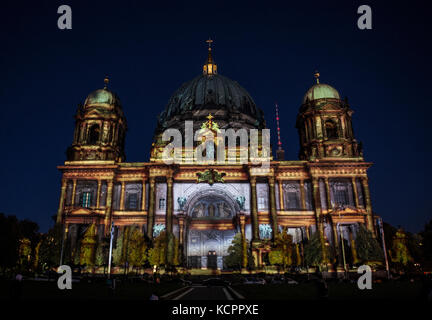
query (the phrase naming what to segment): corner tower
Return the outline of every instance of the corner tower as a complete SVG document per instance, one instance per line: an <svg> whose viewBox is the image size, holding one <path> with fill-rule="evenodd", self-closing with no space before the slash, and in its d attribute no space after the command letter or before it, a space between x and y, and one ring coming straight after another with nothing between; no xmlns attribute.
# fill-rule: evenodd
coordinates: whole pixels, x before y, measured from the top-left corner
<svg viewBox="0 0 432 320"><path fill-rule="evenodd" d="M76 119L74 137L72 145L67 150L67 161L97 160L113 160L119 162L125 161L124 147L127 125L118 96L107 88L109 80L104 78L105 85L103 89L99 89L89 94L84 103L79 105L75 118Z"/></svg>
<svg viewBox="0 0 432 320"><path fill-rule="evenodd" d="M363 158L361 143L357 142L354 136L351 119L353 112L350 108L347 99L341 101L339 93L336 89L329 85L320 83L319 78L320 74L315 72L316 83L306 93L299 111L297 118L296 126L298 130L300 141L300 146L299 159L304 160L329 159L333 160L340 159L351 159L355 158L359 159Z"/></svg>

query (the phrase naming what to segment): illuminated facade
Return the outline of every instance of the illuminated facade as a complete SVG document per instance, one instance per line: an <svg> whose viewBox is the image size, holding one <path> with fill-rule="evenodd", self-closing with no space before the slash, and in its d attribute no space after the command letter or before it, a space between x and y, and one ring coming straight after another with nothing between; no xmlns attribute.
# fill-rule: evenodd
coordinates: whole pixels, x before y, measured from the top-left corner
<svg viewBox="0 0 432 320"><path fill-rule="evenodd" d="M68 239L75 242L88 224L96 224L100 235L107 235L113 222L117 239L126 226L137 225L150 241L163 231L177 237L188 268L211 268L224 269L224 258L235 234L239 232L250 244L256 265L261 266L266 252L271 249L271 240L278 232L289 232L298 247L313 233L318 232L323 246L329 245L339 257L341 238L352 244L358 222L365 224L369 230L374 231L374 219L371 205L367 173L371 163L364 161L361 145L355 139L351 123L352 111L347 101L341 99L337 90L318 81L305 93L296 122L300 140L299 160L285 161L281 152L275 161L269 154L270 163L267 171L257 164L225 163L221 164L197 163L187 158L188 144L184 143L180 154L186 163L166 164L163 160L163 151L167 144L161 137L166 129L174 128L185 134L185 121L193 121L193 131L207 126L211 129L266 129L263 114L246 90L236 82L219 75L209 46L208 58L203 68L203 74L184 84L176 91L159 117L148 162L125 163L124 145L127 126L119 98L107 88L108 79L104 88L91 93L77 111L73 142L67 151L67 161L57 168L63 173L57 221L66 225ZM192 150L198 147L195 140L189 145Z"/></svg>

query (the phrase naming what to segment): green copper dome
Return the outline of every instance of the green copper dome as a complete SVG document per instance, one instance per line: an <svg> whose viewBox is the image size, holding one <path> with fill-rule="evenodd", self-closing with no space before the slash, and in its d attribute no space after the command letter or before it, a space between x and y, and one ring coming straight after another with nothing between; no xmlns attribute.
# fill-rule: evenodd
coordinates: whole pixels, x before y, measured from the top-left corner
<svg viewBox="0 0 432 320"><path fill-rule="evenodd" d="M314 85L305 93L303 100L303 104L304 103L309 100L310 101L319 99L326 98L340 99L340 96L337 90L331 86L326 84L320 83L318 83Z"/></svg>
<svg viewBox="0 0 432 320"><path fill-rule="evenodd" d="M93 104L102 104L117 105L121 105L120 100L116 94L105 88L103 89L99 89L94 91L88 95L86 99L84 104L85 106Z"/></svg>

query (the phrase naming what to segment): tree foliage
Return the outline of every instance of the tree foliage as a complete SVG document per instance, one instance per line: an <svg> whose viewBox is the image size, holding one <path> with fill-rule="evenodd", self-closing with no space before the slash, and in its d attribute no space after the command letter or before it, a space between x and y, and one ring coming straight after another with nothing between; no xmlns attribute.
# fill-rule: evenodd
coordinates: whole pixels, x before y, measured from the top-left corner
<svg viewBox="0 0 432 320"><path fill-rule="evenodd" d="M378 261L382 261L384 256L381 247L378 242L373 236L371 232L362 224L360 224L357 233L355 244L356 249L357 253L357 258L360 263L365 263Z"/></svg>
<svg viewBox="0 0 432 320"><path fill-rule="evenodd" d="M49 230L47 234L44 235L41 243L39 249L39 256L38 260L39 262L39 266L43 269L51 268L58 265L60 261L61 247L63 232L63 227L61 224L57 224Z"/></svg>
<svg viewBox="0 0 432 320"><path fill-rule="evenodd" d="M144 234L143 234L138 226L133 226L129 231L128 235L127 256L127 260L130 266L139 267L143 266L147 259L147 245Z"/></svg>
<svg viewBox="0 0 432 320"><path fill-rule="evenodd" d="M392 262L401 266L406 266L410 263L414 261L408 249L407 244L408 238L404 231L400 228L396 233L393 238L392 245L390 252L390 255Z"/></svg>
<svg viewBox="0 0 432 320"><path fill-rule="evenodd" d="M90 224L92 225L89 225L85 233L81 242L80 257L80 264L83 265L89 266L93 266L95 261L95 252L97 241L96 236L97 238L97 229L95 224Z"/></svg>
<svg viewBox="0 0 432 320"><path fill-rule="evenodd" d="M421 239L422 254L423 260L432 263L432 219L426 224L425 225L424 230L420 233Z"/></svg>
<svg viewBox="0 0 432 320"><path fill-rule="evenodd" d="M242 237L241 233L237 233L234 237L231 244L228 249L228 254L225 258L225 263L228 268L240 270L242 266L242 250L243 244Z"/></svg>
<svg viewBox="0 0 432 320"><path fill-rule="evenodd" d="M310 238L304 246L304 254L305 264L308 266L320 266L323 260L322 247L320 239L319 232L317 231L310 236Z"/></svg>
<svg viewBox="0 0 432 320"><path fill-rule="evenodd" d="M166 233L167 232L163 231L153 241L153 247L149 249L148 256L148 260L150 264L150 265L160 267L158 266L166 265L166 256L167 238Z"/></svg>
<svg viewBox="0 0 432 320"><path fill-rule="evenodd" d="M36 247L40 241L41 235L38 231L39 227L36 223L28 220L19 220L13 215L6 216L6 215L0 212L0 268L4 272L8 269L10 270L18 268L22 268L22 271L31 269L35 266L34 262L36 259Z"/></svg>
<svg viewBox="0 0 432 320"><path fill-rule="evenodd" d="M270 264L280 266L285 269L286 267L291 265L293 260L293 243L292 236L288 234L285 227L282 232L276 234L272 248L269 254L269 260Z"/></svg>

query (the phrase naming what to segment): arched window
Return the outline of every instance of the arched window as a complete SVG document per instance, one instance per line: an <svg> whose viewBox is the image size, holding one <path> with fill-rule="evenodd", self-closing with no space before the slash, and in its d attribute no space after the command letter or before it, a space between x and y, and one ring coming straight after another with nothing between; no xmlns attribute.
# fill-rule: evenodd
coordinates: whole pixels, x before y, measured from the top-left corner
<svg viewBox="0 0 432 320"><path fill-rule="evenodd" d="M89 144L93 145L97 143L99 140L100 130L98 125L96 124L94 125L92 125L89 131Z"/></svg>
<svg viewBox="0 0 432 320"><path fill-rule="evenodd" d="M325 123L325 127L326 133L328 139L337 139L338 137L338 133L336 124L331 120L327 120Z"/></svg>

